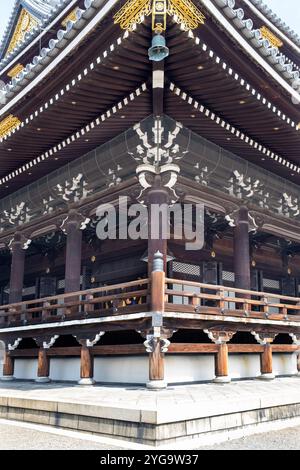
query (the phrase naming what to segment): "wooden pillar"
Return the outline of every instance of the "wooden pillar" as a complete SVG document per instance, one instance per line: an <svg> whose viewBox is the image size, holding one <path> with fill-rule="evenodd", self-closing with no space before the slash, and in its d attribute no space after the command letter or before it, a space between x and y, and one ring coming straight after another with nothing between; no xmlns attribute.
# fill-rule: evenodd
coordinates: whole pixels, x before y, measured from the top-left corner
<svg viewBox="0 0 300 470"><path fill-rule="evenodd" d="M57 335L46 335L42 336L36 337L34 339L39 348L38 357L38 363L37 376L35 381L39 383L47 383L51 381L50 376L50 359L48 354L48 350L52 347L59 336Z"/></svg>
<svg viewBox="0 0 300 470"><path fill-rule="evenodd" d="M235 287L241 289L250 290L251 288L250 256L249 235L249 228L248 209L245 207L241 207L239 210L236 221L236 225L234 228L234 263L235 283Z"/></svg>
<svg viewBox="0 0 300 470"><path fill-rule="evenodd" d="M169 343L162 327L163 325L163 315L165 307L165 282L164 261L163 254L158 251L154 255L152 267L151 280L151 310L153 315L152 324L153 327L150 332L146 336L146 340L144 344L149 355L149 381L147 384L147 388L152 389L159 389L166 388L167 385L164 380L164 352Z"/></svg>
<svg viewBox="0 0 300 470"><path fill-rule="evenodd" d="M236 332L232 331L225 331L213 329L203 330L208 336L217 346L218 350L215 356L215 377L213 381L216 383L228 383L232 380L229 375L228 349L227 344L232 338Z"/></svg>
<svg viewBox="0 0 300 470"><path fill-rule="evenodd" d="M265 343L263 353L261 353L261 358L260 356L261 364L261 378L274 378L273 370L272 349L272 345L269 343Z"/></svg>
<svg viewBox="0 0 300 470"><path fill-rule="evenodd" d="M14 359L7 350L5 353L5 354L3 366L3 376L1 380L5 381L9 381L14 380L14 366L15 364Z"/></svg>
<svg viewBox="0 0 300 470"><path fill-rule="evenodd" d="M80 341L81 346L80 367L80 379L78 383L81 385L93 385L95 382L93 378L94 374L94 359L91 353L91 348L87 346L87 341L85 340L81 340L83 341Z"/></svg>
<svg viewBox="0 0 300 470"><path fill-rule="evenodd" d="M147 201L149 222L148 225L148 270L149 276L151 276L153 265L153 260L155 252L160 252L163 256L163 269L166 273L167 253L167 235L164 231L164 223L166 219L163 218L167 216L163 211L159 213L159 216L157 217L158 206L166 210L168 206L168 193L166 189L162 187L161 178L160 176L156 176L153 186L149 191Z"/></svg>
<svg viewBox="0 0 300 470"><path fill-rule="evenodd" d="M263 347L263 351L260 356L260 363L261 375L257 378L264 380L271 380L275 378L275 374L273 372L272 344L272 343L277 335L273 333L263 332L255 333L257 332L252 331L252 334L255 338Z"/></svg>
<svg viewBox="0 0 300 470"><path fill-rule="evenodd" d="M153 350L154 351L149 354L149 380L152 381L164 381L164 355L161 351L161 345L159 340L158 340L156 341L155 341L153 346Z"/></svg>
<svg viewBox="0 0 300 470"><path fill-rule="evenodd" d="M11 260L10 285L9 303L17 303L22 301L23 283L24 279L25 259L25 253L22 242L21 237L16 236L14 240L11 245L11 251L12 255Z"/></svg>
<svg viewBox="0 0 300 470"><path fill-rule="evenodd" d="M215 358L215 373L216 379L218 379L222 377L228 377L228 381L230 381L229 375L228 358L228 348L227 343L220 343L222 344L218 344L218 351Z"/></svg>
<svg viewBox="0 0 300 470"><path fill-rule="evenodd" d="M75 213L70 213L69 217L65 223L64 227L67 237L66 251L65 270L65 293L76 292L80 291L81 264L82 246L82 238L81 221L79 215Z"/></svg>
<svg viewBox="0 0 300 470"><path fill-rule="evenodd" d="M297 350L295 351L296 361L297 372L295 375L295 376L300 377L300 335L292 333L290 333L290 337L292 338L293 342L293 344L297 346Z"/></svg>
<svg viewBox="0 0 300 470"><path fill-rule="evenodd" d="M297 376L299 376L300 378L300 353L298 353L297 356Z"/></svg>
<svg viewBox="0 0 300 470"><path fill-rule="evenodd" d="M49 358L47 354L47 349L42 346L39 350L38 357L38 368L37 377L35 381L39 383L45 383L50 382L49 374L50 370L50 365Z"/></svg>
<svg viewBox="0 0 300 470"><path fill-rule="evenodd" d="M74 336L78 342L81 346L80 365L80 379L77 384L84 385L92 385L95 383L94 376L94 359L93 355L91 351L92 347L98 343L100 339L105 333L101 330L100 332L80 334Z"/></svg>

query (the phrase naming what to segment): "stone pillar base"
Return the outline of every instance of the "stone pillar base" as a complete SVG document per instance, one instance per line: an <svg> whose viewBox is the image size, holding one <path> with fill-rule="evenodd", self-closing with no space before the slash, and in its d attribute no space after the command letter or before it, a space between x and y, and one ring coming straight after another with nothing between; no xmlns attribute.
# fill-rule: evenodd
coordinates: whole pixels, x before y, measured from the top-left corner
<svg viewBox="0 0 300 470"><path fill-rule="evenodd" d="M262 374L256 378L260 379L258 380L274 380L276 376L274 375L276 374L270 373L265 373L267 374Z"/></svg>
<svg viewBox="0 0 300 470"><path fill-rule="evenodd" d="M213 383L221 383L219 384L229 383L231 382L231 378L228 376L218 376L213 379Z"/></svg>
<svg viewBox="0 0 300 470"><path fill-rule="evenodd" d="M96 383L94 379L92 378L81 378L78 382L79 385L94 385Z"/></svg>
<svg viewBox="0 0 300 470"><path fill-rule="evenodd" d="M48 377L37 377L35 380L36 383L47 383L51 382L51 379Z"/></svg>
<svg viewBox="0 0 300 470"><path fill-rule="evenodd" d="M15 377L13 376L2 376L1 379L1 381L11 381L15 380Z"/></svg>
<svg viewBox="0 0 300 470"><path fill-rule="evenodd" d="M150 390L159 390L166 389L168 384L163 380L152 380L148 382L147 381L146 388Z"/></svg>

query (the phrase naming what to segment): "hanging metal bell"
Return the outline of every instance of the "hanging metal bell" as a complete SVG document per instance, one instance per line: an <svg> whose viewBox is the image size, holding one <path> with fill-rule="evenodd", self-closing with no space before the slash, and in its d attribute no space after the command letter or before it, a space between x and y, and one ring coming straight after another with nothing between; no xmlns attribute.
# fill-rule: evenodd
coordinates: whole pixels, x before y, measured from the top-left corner
<svg viewBox="0 0 300 470"><path fill-rule="evenodd" d="M168 57L169 53L169 49L166 45L166 43L165 39L162 35L158 34L157 34L153 37L152 42L152 44L148 51L149 59L157 62L161 61L167 57Z"/></svg>

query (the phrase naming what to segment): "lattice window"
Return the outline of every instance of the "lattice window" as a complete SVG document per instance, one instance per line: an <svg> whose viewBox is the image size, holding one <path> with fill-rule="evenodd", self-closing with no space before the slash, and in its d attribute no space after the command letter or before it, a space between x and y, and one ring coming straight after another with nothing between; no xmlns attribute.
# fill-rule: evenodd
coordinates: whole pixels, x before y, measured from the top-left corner
<svg viewBox="0 0 300 470"><path fill-rule="evenodd" d="M200 274L200 266L191 264L174 261L173 264L173 272L181 273L192 276L199 276Z"/></svg>
<svg viewBox="0 0 300 470"><path fill-rule="evenodd" d="M61 280L59 280L57 284L58 291L59 290L64 289L65 287L65 280L63 279ZM83 280L83 276L81 274L80 279L80 284L82 285Z"/></svg>
<svg viewBox="0 0 300 470"><path fill-rule="evenodd" d="M23 289L23 296L26 296L35 295L36 291L36 287L34 286L26 288Z"/></svg>
<svg viewBox="0 0 300 470"><path fill-rule="evenodd" d="M235 280L235 274L232 272L227 271L223 271L222 273L222 277L223 281L232 282L236 281Z"/></svg>
<svg viewBox="0 0 300 470"><path fill-rule="evenodd" d="M277 280L268 279L264 278L263 281L263 287L267 289L270 288L268 289L280 290L280 282Z"/></svg>

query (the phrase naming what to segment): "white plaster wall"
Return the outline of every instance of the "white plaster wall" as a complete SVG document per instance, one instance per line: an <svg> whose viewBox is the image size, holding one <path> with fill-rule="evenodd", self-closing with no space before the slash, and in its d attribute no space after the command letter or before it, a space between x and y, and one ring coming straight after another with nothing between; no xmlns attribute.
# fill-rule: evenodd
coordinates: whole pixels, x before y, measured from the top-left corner
<svg viewBox="0 0 300 470"><path fill-rule="evenodd" d="M289 375L296 374L297 372L297 362L296 355L294 354L283 354L277 353L279 354L273 354L273 371L275 375Z"/></svg>
<svg viewBox="0 0 300 470"><path fill-rule="evenodd" d="M25 359L16 359L15 362L15 368L14 377L17 379L35 379L37 375L37 359L32 359L29 358Z"/></svg>
<svg viewBox="0 0 300 470"><path fill-rule="evenodd" d="M121 356L119 357L96 357L94 363L94 377L96 381L112 383L114 382L123 383L145 383L148 379L148 356Z"/></svg>
<svg viewBox="0 0 300 470"><path fill-rule="evenodd" d="M260 375L260 354L229 354L229 373L230 377L235 379L244 378L249 378L256 377Z"/></svg>
<svg viewBox="0 0 300 470"><path fill-rule="evenodd" d="M50 358L50 377L52 380L65 381L78 381L80 377L80 360L78 356L78 358L69 358Z"/></svg>
<svg viewBox="0 0 300 470"><path fill-rule="evenodd" d="M214 377L214 355L207 354L203 355L192 355L167 355L165 363L165 378L168 383L190 382L212 380Z"/></svg>
<svg viewBox="0 0 300 470"><path fill-rule="evenodd" d="M137 383L144 384L148 379L148 356L115 356L113 357L96 357L94 367L94 377L97 382L118 383ZM211 381L214 377L214 355L210 354L201 355L193 354L187 354L185 355L166 355L165 368L165 375L168 383L176 383L202 381ZM229 374L234 379L255 377L260 375L260 359L259 354L231 354L229 357ZM80 374L80 358L50 358L50 379L55 380L78 381ZM296 358L294 354L275 354L273 356L273 368L275 375L291 375L297 373ZM37 359L15 359L15 377L18 379L35 379L37 372ZM2 377L2 366L0 374Z"/></svg>

